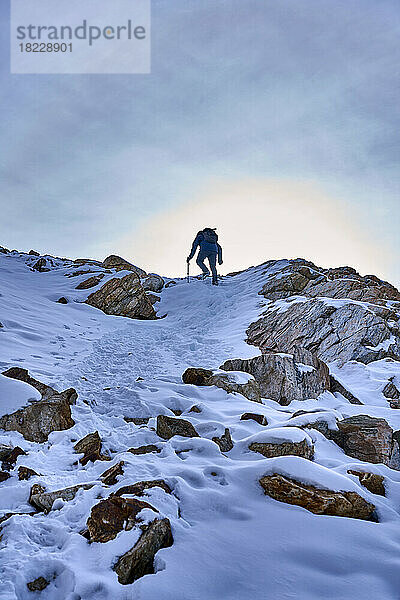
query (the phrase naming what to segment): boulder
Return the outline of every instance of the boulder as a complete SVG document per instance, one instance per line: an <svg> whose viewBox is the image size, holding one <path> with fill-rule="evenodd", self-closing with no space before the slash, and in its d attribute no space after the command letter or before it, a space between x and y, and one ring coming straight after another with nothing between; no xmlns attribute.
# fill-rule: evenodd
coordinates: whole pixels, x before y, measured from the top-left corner
<svg viewBox="0 0 400 600"><path fill-rule="evenodd" d="M314 486L305 484L276 473L264 476L260 479L260 483L264 490L265 494L278 501L302 507L315 514L322 515L329 515L354 518L365 520L377 520L374 514L375 506L367 501L355 492L339 491L334 491L325 489L321 489Z"/></svg>
<svg viewBox="0 0 400 600"><path fill-rule="evenodd" d="M38 511L42 511L46 513L50 512L55 501L59 499L63 501L70 501L74 499L79 490L87 490L92 488L95 484L93 483L83 483L80 484L51 492L45 492L43 486L39 485L32 486L29 501L31 505L35 507Z"/></svg>
<svg viewBox="0 0 400 600"><path fill-rule="evenodd" d="M12 469L15 465L19 456L28 454L23 450L23 449L18 446L12 448L10 452L5 452L4 455L4 459L2 459L2 469L7 470L8 470Z"/></svg>
<svg viewBox="0 0 400 600"><path fill-rule="evenodd" d="M362 405L362 402L357 398L347 389L332 375L330 375L330 391L333 393L339 393L345 398L352 404Z"/></svg>
<svg viewBox="0 0 400 600"><path fill-rule="evenodd" d="M164 281L162 277L156 274L150 274L141 281L144 290L151 292L160 293L164 286Z"/></svg>
<svg viewBox="0 0 400 600"><path fill-rule="evenodd" d="M66 400L70 405L75 404L78 396L76 390L72 388L69 388L62 392L58 392L53 388L31 377L26 369L18 367L13 367L2 373L4 376L24 382L32 386L42 395L41 400L51 400L56 402L60 400Z"/></svg>
<svg viewBox="0 0 400 600"><path fill-rule="evenodd" d="M166 440L171 438L176 435L184 437L199 437L199 435L196 431L194 427L189 421L183 419L162 415L157 416L157 426L156 430L158 436Z"/></svg>
<svg viewBox="0 0 400 600"><path fill-rule="evenodd" d="M138 522L137 515L144 509L149 509L155 512L159 512L156 509L146 502L141 501L134 498L124 498L113 495L92 507L90 516L87 521L87 525L90 541L105 543L115 538L120 531L124 530L128 531L134 527Z"/></svg>
<svg viewBox="0 0 400 600"><path fill-rule="evenodd" d="M268 309L259 320L251 324L247 331L247 342L260 348L263 353L279 352L293 353L296 347L300 346L312 352L325 362L338 361L339 365L351 360L355 360L366 363L388 357L400 360L400 337L385 312L382 317L368 307L350 302L332 305L327 300L311 299L307 301L290 303L284 311Z"/></svg>
<svg viewBox="0 0 400 600"><path fill-rule="evenodd" d="M83 456L79 461L82 465L86 465L89 461L94 462L98 460L110 460L110 457L101 454L102 441L99 435L98 431L96 431L87 435L76 443L74 447L75 452L79 454L83 454Z"/></svg>
<svg viewBox="0 0 400 600"><path fill-rule="evenodd" d="M394 378L392 377L382 390L383 395L388 399L391 407L394 408L399 408L400 392L396 386L393 381Z"/></svg>
<svg viewBox="0 0 400 600"><path fill-rule="evenodd" d="M213 437L212 440L214 442L218 445L222 453L223 452L228 452L232 449L234 445L231 436L229 428L225 428L224 434L222 436L218 437Z"/></svg>
<svg viewBox="0 0 400 600"><path fill-rule="evenodd" d="M169 519L166 518L162 519L156 519L149 524L144 530L138 542L130 550L120 557L114 567L114 569L118 576L119 583L126 585L132 583L144 575L154 573L154 558L156 554L160 549L172 546L173 542L173 538Z"/></svg>
<svg viewBox="0 0 400 600"><path fill-rule="evenodd" d="M147 273L142 269L136 266L122 258L116 255L110 255L103 261L102 266L107 269L114 269L118 271L126 270L135 272L139 277L146 277Z"/></svg>
<svg viewBox="0 0 400 600"><path fill-rule="evenodd" d="M60 297L57 301L57 303L64 304L68 304L68 300L64 297Z"/></svg>
<svg viewBox="0 0 400 600"><path fill-rule="evenodd" d="M266 425L269 423L268 422L264 415L260 414L252 413L245 413L241 415L240 420L253 420L261 425Z"/></svg>
<svg viewBox="0 0 400 600"><path fill-rule="evenodd" d="M112 315L123 316L135 319L156 319L156 315L152 305L145 292L136 273L132 273L120 278L114 278L108 281L98 290L89 295L86 303L101 310L108 315Z"/></svg>
<svg viewBox="0 0 400 600"><path fill-rule="evenodd" d="M102 483L109 486L114 485L118 482L118 476L123 475L124 471L123 466L124 468L124 461L120 461L120 462L106 470L100 476Z"/></svg>
<svg viewBox="0 0 400 600"><path fill-rule="evenodd" d="M50 271L50 268L46 259L45 258L41 258L33 264L32 269L33 270L40 272L46 272Z"/></svg>
<svg viewBox="0 0 400 600"><path fill-rule="evenodd" d="M253 442L249 445L249 449L254 452L256 452L267 458L271 458L279 456L286 456L290 455L297 456L310 460L312 460L314 456L314 447L306 438L300 441L284 440L274 440L262 442ZM272 429L270 433L274 433Z"/></svg>
<svg viewBox="0 0 400 600"><path fill-rule="evenodd" d="M38 476L37 472L29 468L24 466L20 466L18 469L18 476L19 480L28 480L33 476Z"/></svg>
<svg viewBox="0 0 400 600"><path fill-rule="evenodd" d="M215 386L225 390L228 393L239 393L248 399L255 402L261 403L261 394L259 386L257 382L251 379L245 383L239 383L236 381L234 376L229 373L222 373L200 368L188 368L183 374L182 379L184 383L201 386Z"/></svg>
<svg viewBox="0 0 400 600"><path fill-rule="evenodd" d="M145 445L135 448L131 448L127 450L129 452L135 455L141 455L151 453L160 453L161 449L155 445L153 444L148 444L150 445Z"/></svg>
<svg viewBox="0 0 400 600"><path fill-rule="evenodd" d="M13 447L5 444L0 443L0 460L3 461L7 459L10 455L13 450Z"/></svg>
<svg viewBox="0 0 400 600"><path fill-rule="evenodd" d="M83 281L76 286L77 291L78 290L83 290L91 288L97 286L104 277L106 275L102 274L100 274L96 276L93 276Z"/></svg>
<svg viewBox="0 0 400 600"><path fill-rule="evenodd" d="M129 423L131 422L139 426L143 425L147 425L148 422L150 418L148 417L124 417L124 420Z"/></svg>
<svg viewBox="0 0 400 600"><path fill-rule="evenodd" d="M10 478L11 476L9 472L0 470L0 482L3 482Z"/></svg>
<svg viewBox="0 0 400 600"><path fill-rule="evenodd" d="M10 250L2 246L0 246L0 254L9 254L10 252Z"/></svg>
<svg viewBox="0 0 400 600"><path fill-rule="evenodd" d="M227 360L220 368L227 371L243 371L252 375L259 387L261 396L276 401L282 405L287 405L294 400L305 400L317 397L330 387L328 366L311 353L303 348L293 347L293 355L285 355L270 353L244 360L240 359Z"/></svg>
<svg viewBox="0 0 400 600"><path fill-rule="evenodd" d="M28 588L30 592L40 592L44 590L50 583L51 582L47 580L43 577L41 576L32 581L27 583L27 588Z"/></svg>
<svg viewBox="0 0 400 600"><path fill-rule="evenodd" d="M34 256L39 257L40 255L40 253L36 251L32 250L30 250L28 254L31 256Z"/></svg>
<svg viewBox="0 0 400 600"><path fill-rule="evenodd" d="M347 472L358 477L360 483L367 489L372 493L383 496L385 496L384 477L380 475L373 473L362 471L348 470Z"/></svg>
<svg viewBox="0 0 400 600"><path fill-rule="evenodd" d="M118 489L113 495L120 496L127 494L141 497L145 494L146 490L156 487L163 489L166 493L171 494L172 490L164 480L157 480L141 481L131 485L124 486Z"/></svg>

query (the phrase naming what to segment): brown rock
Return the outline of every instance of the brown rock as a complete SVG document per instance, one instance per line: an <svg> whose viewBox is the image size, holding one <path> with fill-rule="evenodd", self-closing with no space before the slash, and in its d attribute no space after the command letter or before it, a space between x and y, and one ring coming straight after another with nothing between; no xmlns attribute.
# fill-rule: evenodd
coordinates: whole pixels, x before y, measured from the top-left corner
<svg viewBox="0 0 400 600"><path fill-rule="evenodd" d="M13 367L2 373L4 376L24 382L35 388L42 396L41 400L48 400L52 399L54 401L61 400L67 400L71 404L75 404L77 397L76 389L70 388L62 392L57 391L51 387L31 377L26 369L18 367Z"/></svg>
<svg viewBox="0 0 400 600"><path fill-rule="evenodd" d="M222 436L218 437L213 437L212 440L214 442L218 445L222 453L223 452L228 452L232 449L234 445L231 436L229 428L225 428L224 434Z"/></svg>
<svg viewBox="0 0 400 600"><path fill-rule="evenodd" d="M391 378L389 382L386 385L383 390L383 395L387 398L393 400L398 400L400 397L400 392L397 388L393 382L393 378Z"/></svg>
<svg viewBox="0 0 400 600"><path fill-rule="evenodd" d="M149 419L149 417L143 418L138 418L124 417L124 420L129 423L130 422L134 423L136 425L145 425L148 423Z"/></svg>
<svg viewBox="0 0 400 600"><path fill-rule="evenodd" d="M68 304L68 300L64 297L60 297L57 301L57 303L63 304L65 304L63 305Z"/></svg>
<svg viewBox="0 0 400 600"><path fill-rule="evenodd" d="M182 377L183 382L189 384L201 386L215 386L225 390L228 393L239 393L244 396L249 400L261 403L261 396L260 389L257 383L253 380L243 384L236 383L236 382L229 373L215 373L210 370L199 368L188 368L184 373Z"/></svg>
<svg viewBox="0 0 400 600"><path fill-rule="evenodd" d="M0 471L0 482L4 482L5 481L11 477L9 473L6 471Z"/></svg>
<svg viewBox="0 0 400 600"><path fill-rule="evenodd" d="M158 512L155 508L145 502L132 498L127 499L113 495L106 499L101 501L91 509L91 514L87 522L87 526L89 533L89 538L91 542L98 542L105 543L115 538L120 531L132 529L138 522L137 516L140 511L146 508Z"/></svg>
<svg viewBox="0 0 400 600"><path fill-rule="evenodd" d="M34 580L31 582L27 583L27 588L28 586L29 591L34 592L39 591L39 592L44 590L50 583L51 582L47 581L44 577L38 577L38 578Z"/></svg>
<svg viewBox="0 0 400 600"><path fill-rule="evenodd" d="M32 256L34 256L39 257L40 255L40 253L36 251L32 250L30 250L28 254Z"/></svg>
<svg viewBox="0 0 400 600"><path fill-rule="evenodd" d="M18 469L18 476L19 480L28 480L33 476L38 476L38 473L37 473L33 470L29 468L24 466L20 466Z"/></svg>
<svg viewBox="0 0 400 600"><path fill-rule="evenodd" d="M268 424L267 420L264 415L253 413L246 413L242 414L240 419L243 420L253 420L260 424L261 425L266 425Z"/></svg>
<svg viewBox="0 0 400 600"><path fill-rule="evenodd" d="M101 450L102 442L99 435L98 431L88 434L74 445L74 449L76 453L85 455L78 461L83 465L85 465L90 461L94 462L97 460L110 460L110 457L101 454Z"/></svg>
<svg viewBox="0 0 400 600"><path fill-rule="evenodd" d="M190 422L183 419L165 416L166 415L159 415L157 418L157 435L166 440L171 438L176 435L187 437L199 437L199 436L194 427Z"/></svg>
<svg viewBox="0 0 400 600"><path fill-rule="evenodd" d="M33 270L40 272L46 272L50 271L50 268L46 265L48 264L46 259L44 258L40 258L32 267Z"/></svg>
<svg viewBox="0 0 400 600"><path fill-rule="evenodd" d="M306 439L299 442L288 441L279 443L267 442L254 442L249 445L250 450L261 454L267 458L271 458L279 456L286 456L288 455L299 456L309 460L312 460L314 456L314 447L308 444Z"/></svg>
<svg viewBox="0 0 400 600"><path fill-rule="evenodd" d="M147 273L143 270L122 258L116 255L110 255L103 261L102 266L108 269L115 269L116 271L127 270L135 272L139 277L146 277Z"/></svg>
<svg viewBox="0 0 400 600"><path fill-rule="evenodd" d="M124 461L120 461L120 462L111 467L102 473L100 476L101 481L106 485L115 485L118 481L118 476L123 475L124 471L123 467L124 465Z"/></svg>
<svg viewBox="0 0 400 600"><path fill-rule="evenodd" d="M372 493L383 496L385 496L384 477L380 475L372 473L361 471L348 470L347 473L357 476L361 484Z"/></svg>
<svg viewBox="0 0 400 600"><path fill-rule="evenodd" d="M131 448L127 450L129 452L135 455L141 455L155 452L156 453L160 453L161 451L162 450L155 445L151 444L148 445L144 445L136 448Z"/></svg>
<svg viewBox="0 0 400 600"><path fill-rule="evenodd" d="M260 483L264 490L265 494L281 502L294 505L300 506L315 514L324 515L331 515L345 517L356 518L364 520L376 520L374 514L375 506L366 501L358 494L354 492L325 490L296 481L278 474L261 477Z"/></svg>
<svg viewBox="0 0 400 600"><path fill-rule="evenodd" d="M144 575L154 573L154 558L159 549L171 546L174 543L169 520L166 518L161 520L156 519L145 528L143 533L139 540L132 549L119 558L114 568L118 576L119 583L126 585L132 583Z"/></svg>
<svg viewBox="0 0 400 600"><path fill-rule="evenodd" d="M172 490L165 481L160 479L160 480L141 481L131 485L124 486L116 491L113 495L119 496L126 495L126 494L138 496L143 496L145 493L145 491L154 487L158 487L164 490L166 493L171 494Z"/></svg>
<svg viewBox="0 0 400 600"><path fill-rule="evenodd" d="M108 281L98 290L92 293L85 302L109 315L123 316L135 319L143 319L147 320L156 319L156 315L152 305L145 292L140 282L139 276L135 273L131 273L121 278L114 278Z"/></svg>
<svg viewBox="0 0 400 600"><path fill-rule="evenodd" d="M0 460L3 461L7 459L9 457L13 450L13 447L5 444L1 444L0 442Z"/></svg>
<svg viewBox="0 0 400 600"><path fill-rule="evenodd" d="M202 412L199 406L195 405L191 407L188 412L200 413Z"/></svg>
<svg viewBox="0 0 400 600"><path fill-rule="evenodd" d="M330 375L330 391L333 393L339 393L343 396L352 404L362 405L362 402L356 398L353 394L342 385L334 376Z"/></svg>
<svg viewBox="0 0 400 600"><path fill-rule="evenodd" d="M25 455L27 454L23 449L17 446L12 449L11 452L8 453L6 457L2 462L2 468L5 470L9 470L13 468L17 462L18 456Z"/></svg>
<svg viewBox="0 0 400 600"><path fill-rule="evenodd" d="M91 288L97 286L104 277L104 274L100 274L96 276L93 276L80 283L76 287L76 289L80 290L84 289L83 290Z"/></svg>
<svg viewBox="0 0 400 600"><path fill-rule="evenodd" d="M2 254L6 254L10 253L10 250L2 246L0 246L0 253Z"/></svg>
<svg viewBox="0 0 400 600"><path fill-rule="evenodd" d="M185 384L190 384L200 386L206 386L210 385L209 382L210 377L213 375L213 371L201 368L189 368L182 374L182 379Z"/></svg>
<svg viewBox="0 0 400 600"><path fill-rule="evenodd" d="M160 293L162 290L164 286L164 282L163 278L156 274L149 274L142 282L143 288L147 291L158 293Z"/></svg>

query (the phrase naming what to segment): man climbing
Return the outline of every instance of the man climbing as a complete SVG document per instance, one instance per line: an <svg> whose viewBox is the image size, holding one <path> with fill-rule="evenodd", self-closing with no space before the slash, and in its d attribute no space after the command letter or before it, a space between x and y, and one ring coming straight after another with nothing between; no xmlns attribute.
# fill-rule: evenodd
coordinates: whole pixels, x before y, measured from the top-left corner
<svg viewBox="0 0 400 600"><path fill-rule="evenodd" d="M193 258L198 246L200 250L196 260L197 265L201 268L203 274L202 276L204 280L210 273L210 271L204 263L204 261L207 257L212 273L212 285L218 285L217 269L216 268L217 256L218 258L218 264L222 266L222 249L218 242L218 236L214 228L206 228L198 233L192 245L192 248L190 254L187 258L187 264Z"/></svg>

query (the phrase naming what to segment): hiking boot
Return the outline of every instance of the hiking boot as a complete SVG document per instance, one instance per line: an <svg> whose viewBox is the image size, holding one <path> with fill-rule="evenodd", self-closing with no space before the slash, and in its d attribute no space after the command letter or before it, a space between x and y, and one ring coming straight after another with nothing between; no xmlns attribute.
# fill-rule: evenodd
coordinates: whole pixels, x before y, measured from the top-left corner
<svg viewBox="0 0 400 600"><path fill-rule="evenodd" d="M209 273L202 273L204 274L200 275L200 277L203 281L204 280L211 274Z"/></svg>
<svg viewBox="0 0 400 600"><path fill-rule="evenodd" d="M212 283L212 285L218 286L219 285L218 280L213 280Z"/></svg>

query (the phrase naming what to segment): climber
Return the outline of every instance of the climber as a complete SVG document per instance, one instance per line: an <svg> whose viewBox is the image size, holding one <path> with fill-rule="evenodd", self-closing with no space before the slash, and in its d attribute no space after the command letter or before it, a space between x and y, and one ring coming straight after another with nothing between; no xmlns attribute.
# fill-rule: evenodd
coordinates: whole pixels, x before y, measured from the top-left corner
<svg viewBox="0 0 400 600"><path fill-rule="evenodd" d="M215 229L211 228L206 228L203 230L198 232L192 246L190 254L187 258L187 264L193 258L198 246L199 248L199 253L196 260L197 265L201 268L203 274L201 278L205 279L211 273L204 263L204 261L207 257L212 273L212 285L218 285L217 269L216 268L217 256L218 258L218 264L222 266L222 249L218 242L218 236Z"/></svg>

